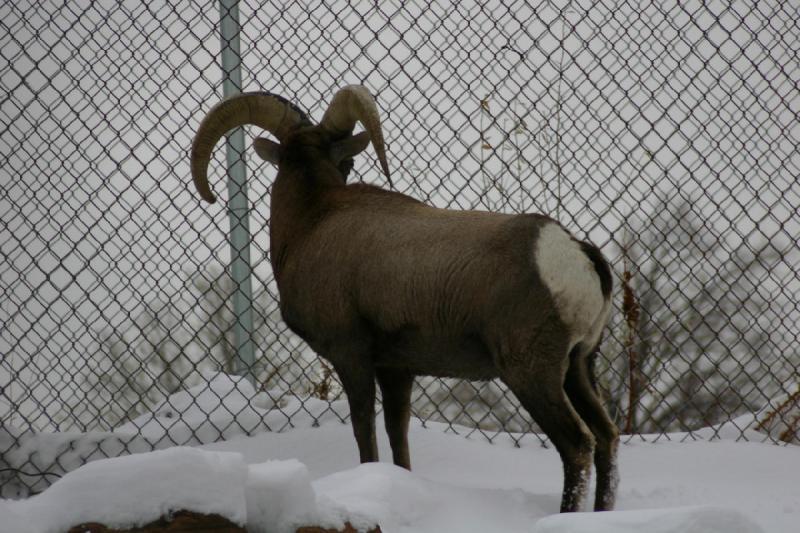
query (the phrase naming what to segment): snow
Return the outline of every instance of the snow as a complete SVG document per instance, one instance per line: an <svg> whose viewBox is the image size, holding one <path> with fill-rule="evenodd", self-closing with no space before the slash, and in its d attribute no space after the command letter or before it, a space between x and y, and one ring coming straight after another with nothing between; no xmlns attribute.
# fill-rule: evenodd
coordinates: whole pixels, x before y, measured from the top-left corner
<svg viewBox="0 0 800 533"><path fill-rule="evenodd" d="M26 516L20 514L17 510L21 505L10 502L0 500L0 532L5 533L39 533L34 529L27 523Z"/></svg>
<svg viewBox="0 0 800 533"><path fill-rule="evenodd" d="M82 522L97 521L116 527L137 526L179 509L220 514L254 532L294 532L299 525L343 526L345 520L364 530L379 524L384 532L483 532L487 531L552 533L613 532L790 533L800 521L800 500L796 488L800 447L734 440L740 434L719 426L696 433L714 441L692 441L689 435L675 433L657 442L630 441L619 448L620 482L616 512L558 515L561 487L561 464L556 452L526 438L518 448L511 436L498 436L491 444L477 434L465 439L442 424L411 422L412 473L385 462L360 465L351 429L337 419L346 409L346 402L307 401L302 417L308 426L250 436L239 435L223 441L94 461L68 473L44 492L26 500L0 500L0 533L52 533ZM155 436L173 431L182 437L192 423L162 427L154 421L193 420L182 411L198 408L175 397L170 403L172 411L168 417L166 405L141 420ZM242 408L241 397L231 393L228 408L215 408L215 423L236 427L237 411L249 422L257 414L269 422L274 415L266 401L251 409ZM64 444L64 435L38 435L25 441L26 450L39 445L44 453L53 454L51 441ZM112 433L86 435L86 442L94 444L129 438L135 423ZM379 449L385 461L392 456L378 417ZM89 446L72 434L67 440L79 447Z"/></svg>
<svg viewBox="0 0 800 533"><path fill-rule="evenodd" d="M95 461L69 473L41 494L28 499L5 504L16 515L23 518L32 533L59 533L77 524L88 522L98 522L117 528L140 526L158 519L172 511L183 510L222 515L236 523L244 524L246 520L245 491L248 469L240 454L227 452L208 453L195 448L176 447L167 450ZM3 533L14 533L15 529L3 520L0 529Z"/></svg>
<svg viewBox="0 0 800 533"><path fill-rule="evenodd" d="M670 533L679 531L683 533L757 533L763 530L745 515L733 509L705 506L696 506L665 509L603 513L592 515L585 513L566 515L556 515L544 518L537 523L533 533L637 533L644 531L651 533Z"/></svg>
<svg viewBox="0 0 800 533"><path fill-rule="evenodd" d="M528 531L537 519L547 513L548 499L540 499L519 489L494 489L468 488L452 484L433 481L386 463L364 464L355 469L325 477L314 483L315 491L361 517L371 517L385 532L394 531L405 532L428 531Z"/></svg>
<svg viewBox="0 0 800 533"><path fill-rule="evenodd" d="M169 434L175 441L195 444L214 440L220 433L220 428L227 428L222 437L228 437L241 432L241 427L252 429L262 429L262 418L266 411L274 407L274 403L263 393L257 395L251 383L244 378L209 371L203 375L207 381L171 395L157 406L153 412L140 416L117 428L118 433L139 433L153 440L158 440ZM238 424L230 423L234 416ZM220 398L224 398L224 402L220 402Z"/></svg>
<svg viewBox="0 0 800 533"><path fill-rule="evenodd" d="M268 532L278 524L291 531L302 525L314 524L318 515L316 508L316 497L307 468L299 461L293 459L285 461L272 461L250 466L248 475L246 500L248 529L251 533Z"/></svg>

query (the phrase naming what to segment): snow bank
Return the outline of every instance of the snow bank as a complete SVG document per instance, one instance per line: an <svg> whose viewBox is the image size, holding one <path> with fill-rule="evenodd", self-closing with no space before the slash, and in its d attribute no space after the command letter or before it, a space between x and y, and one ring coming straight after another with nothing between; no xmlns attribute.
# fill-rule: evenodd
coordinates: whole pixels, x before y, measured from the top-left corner
<svg viewBox="0 0 800 533"><path fill-rule="evenodd" d="M364 464L342 471L344 465L357 464L350 427L331 423L322 428L271 434L214 445L231 451L177 448L90 463L69 474L40 495L21 501L0 500L0 533L56 533L80 522L97 521L116 527L138 526L178 509L219 514L255 533L290 533L303 524L339 528L347 521L364 531L378 523L386 533L430 533L448 531L483 533L487 531L554 533L630 533L644 531L655 533L787 533L795 531L800 509L793 466L800 457L800 449L752 443L712 442L624 445L620 453L622 477L618 500L620 512L557 515L560 497L560 462L554 450L537 447L516 448L510 443L488 443L421 429L412 423L412 442L416 442L416 472L410 472L386 463ZM295 454L313 466L309 467L295 459L264 461L265 457L286 457ZM381 452L388 451L382 438Z"/></svg>
<svg viewBox="0 0 800 533"><path fill-rule="evenodd" d="M631 441L619 448L620 483L616 512L558 516L563 468L557 453L527 438L519 448L510 436L498 436L492 445L480 437L469 438L446 432L448 425L411 420L409 436L414 472L385 463L358 465L358 453L349 424L340 423L347 410L345 402L308 401L304 404L291 398L282 403L282 411L297 411L305 426L280 433L266 432L248 438L242 435L198 448L178 448L92 462L65 476L39 496L20 501L0 500L0 533L52 533L84 521L100 521L117 528L143 524L176 509L219 514L256 532L288 533L301 524L341 528L346 520L365 530L379 523L385 533L470 532L530 533L637 532L673 533L702 532L794 533L800 520L800 500L797 496L797 465L800 461L800 447L736 441L742 435L725 427L707 428L717 440L691 442L691 435L670 434L653 443ZM161 436L160 446L185 437L201 442L219 438L201 411L207 408L222 431L257 420L274 429L288 420L281 410L269 409L271 399L247 409L242 400L255 392L239 379L220 375L194 405L188 395L175 395L155 412L113 433L44 435L0 427L0 442L19 438L20 447L3 455L12 467L40 461L57 474L56 466L73 467L84 457L135 451L149 444L145 437L127 434L142 427L149 438ZM380 454L387 461L391 453L380 416L376 427ZM0 477L3 494L16 480ZM755 417L735 421L746 427Z"/></svg>
<svg viewBox="0 0 800 533"><path fill-rule="evenodd" d="M26 529L17 529L14 520L23 518L31 533L60 533L75 525L86 522L99 522L115 528L123 528L143 525L175 511L185 510L208 514L218 514L238 524L246 523L245 490L248 468L240 454L224 452L213 453L191 448L173 448L168 450L95 461L67 474L41 494L26 500L5 503L5 509L0 507L4 520L0 520L0 533L17 533ZM5 520L7 513L12 522Z"/></svg>
<svg viewBox="0 0 800 533"><path fill-rule="evenodd" d="M114 434L140 435L156 445L160 443L187 445L205 444L266 431L282 431L293 426L289 422L298 426L316 426L323 422L333 420L344 421L348 415L347 400L329 402L310 397L299 397L277 389L257 392L246 378L217 372L204 372L205 382L170 395L153 412L141 415L115 429Z"/></svg>
<svg viewBox="0 0 800 533"><path fill-rule="evenodd" d="M77 524L95 521L114 528L138 527L180 510L220 515L235 523L246 526L251 533L293 533L299 526L318 525L341 529L347 521L365 530L375 526L374 513L363 514L324 495L320 506L307 467L297 460L269 461L248 466L240 453L207 451L195 448L176 447L165 450L94 461L67 474L41 494L26 500L0 500L0 533L60 533ZM363 481L345 473L342 481L352 481L357 494L361 488L368 493L379 487L369 476Z"/></svg>
<svg viewBox="0 0 800 533"><path fill-rule="evenodd" d="M497 437L492 445L480 437L468 438L445 431L446 426L428 422L428 430L412 419L409 437L414 471L407 472L386 463L358 465L358 455L349 424L327 423L316 429L302 428L279 434L271 433L205 446L209 449L241 452L248 463L255 464L271 459L300 459L309 471L321 520L336 518L337 512L379 523L385 532L495 531L530 533L536 522L559 511L562 469L557 452L529 441L518 448L511 438ZM675 441L631 442L620 447L619 458L621 481L617 502L618 511L662 510L668 514L689 506L733 508L768 533L794 533L800 520L800 499L796 494L796 465L800 463L800 447L718 440L713 442L679 442L680 436ZM385 462L392 456L380 417L377 421L379 451Z"/></svg>
<svg viewBox="0 0 800 533"><path fill-rule="evenodd" d="M6 425L0 428L0 449L7 450L1 455L9 470L0 474L0 497L9 498L25 498L32 492L43 492L53 481L86 463L106 458L150 451L154 448L163 448L172 444L167 440L157 443L151 442L138 435L126 435L109 432L78 432L38 433ZM3 437L14 436L14 441L3 445ZM36 472L46 472L46 475L37 475Z"/></svg>
<svg viewBox="0 0 800 533"><path fill-rule="evenodd" d="M207 371L204 375L208 382L172 394L151 413L143 414L111 431L39 433L5 424L0 425L0 449L5 450L2 456L6 469L0 469L0 498L25 498L31 493L43 492L53 481L84 464L100 459L147 452L176 446L194 446L242 437L247 434L286 429L290 418L300 425L310 427L332 421L344 421L347 416L347 400L328 402L313 398L284 397L284 393L278 390L257 393L245 378ZM27 472L46 472L46 475L28 475Z"/></svg>
<svg viewBox="0 0 800 533"><path fill-rule="evenodd" d="M19 514L15 509L19 505L12 502L7 502L0 499L0 533L39 533L38 530L33 529L24 515Z"/></svg>
<svg viewBox="0 0 800 533"><path fill-rule="evenodd" d="M265 393L256 393L251 383L242 377L215 372L204 372L204 383L173 393L151 413L144 414L116 428L115 432L121 433L140 434L155 442L165 438L183 445L192 445L210 442L236 435L267 430L263 420L265 414L275 407L274 401Z"/></svg>
<svg viewBox="0 0 800 533"><path fill-rule="evenodd" d="M377 524L386 532L419 533L449 531L484 533L488 531L516 532L529 531L537 519L547 513L543 508L549 506L551 500L517 490L467 488L427 480L407 470L385 463L362 464L354 469L330 475L313 483L317 493L321 519L327 526L329 521L345 516L354 526L365 530Z"/></svg>
<svg viewBox="0 0 800 533"><path fill-rule="evenodd" d="M295 459L285 461L269 461L265 463L253 465L249 468L246 496L247 512L247 528L250 533L289 533L295 531L299 526L316 524L318 519L316 497L311 485L311 480L307 467Z"/></svg>
<svg viewBox="0 0 800 533"><path fill-rule="evenodd" d="M580 513L549 516L537 522L532 533L642 533L763 533L762 529L746 516L732 509L717 507L683 507L653 510L620 511L597 513Z"/></svg>

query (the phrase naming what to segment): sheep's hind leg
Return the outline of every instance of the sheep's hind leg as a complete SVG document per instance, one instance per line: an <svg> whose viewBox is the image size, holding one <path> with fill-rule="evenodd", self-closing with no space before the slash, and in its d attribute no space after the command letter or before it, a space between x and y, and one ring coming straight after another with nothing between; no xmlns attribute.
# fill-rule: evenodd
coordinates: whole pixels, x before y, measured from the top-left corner
<svg viewBox="0 0 800 533"><path fill-rule="evenodd" d="M376 439L375 422L375 372L371 364L367 364L364 360L353 357L343 358L347 363L343 364L334 362L333 365L341 381L349 403L352 428L358 446L361 463L372 462L377 462L379 458Z"/></svg>
<svg viewBox="0 0 800 533"><path fill-rule="evenodd" d="M382 392L384 419L393 455L394 464L411 470L408 441L408 431L410 415L410 402L414 376L406 371L379 367L376 371L377 380Z"/></svg>
<svg viewBox="0 0 800 533"><path fill-rule="evenodd" d="M503 374L503 379L535 421L550 439L559 453L563 464L564 480L560 512L579 511L587 493L590 479L594 437L571 404L563 388L566 359L565 351L554 354L551 347L551 358L540 350L530 352L536 355L527 357L528 363L535 357L533 365L515 365Z"/></svg>
<svg viewBox="0 0 800 533"><path fill-rule="evenodd" d="M565 382L565 389L570 400L577 411L594 435L596 442L594 459L597 476L594 510L598 511L613 510L618 482L617 463L616 459L619 440L619 431L609 416L592 384L589 354L582 353L576 348L571 355L570 363Z"/></svg>

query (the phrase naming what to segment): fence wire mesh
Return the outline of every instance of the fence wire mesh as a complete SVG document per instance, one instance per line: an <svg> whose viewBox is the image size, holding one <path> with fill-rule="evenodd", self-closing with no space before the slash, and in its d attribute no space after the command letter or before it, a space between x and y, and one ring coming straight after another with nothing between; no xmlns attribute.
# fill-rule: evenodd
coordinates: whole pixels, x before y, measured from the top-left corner
<svg viewBox="0 0 800 533"><path fill-rule="evenodd" d="M618 425L629 435L700 437L726 430L747 438L753 412L766 439L797 442L799 318L800 92L800 12L793 2L546 1L542 2L268 2L240 1L243 88L283 94L318 119L334 91L347 83L363 83L376 95L382 114L396 189L440 207L546 213L600 246L615 268L615 311L597 362L598 384ZM3 2L0 8L2 158L0 210L2 336L0 340L0 481L3 497L40 491L65 471L93 458L311 423L326 417L345 417L335 376L281 321L268 256L269 192L274 169L247 158L254 289L255 383L229 378L237 364L225 205L202 206L189 183L188 150L200 119L222 97L220 6L215 2L147 2L125 1ZM414 414L423 420L444 421L452 431L520 439L534 431L531 422L502 384L418 378L413 399ZM382 183L371 157L357 160L356 179ZM218 149L211 167L213 188L224 191L224 150Z"/></svg>

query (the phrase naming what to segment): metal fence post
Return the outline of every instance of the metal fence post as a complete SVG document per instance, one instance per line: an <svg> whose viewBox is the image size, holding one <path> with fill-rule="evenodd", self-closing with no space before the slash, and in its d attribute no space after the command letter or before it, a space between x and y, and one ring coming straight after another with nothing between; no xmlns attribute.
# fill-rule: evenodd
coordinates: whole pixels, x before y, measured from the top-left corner
<svg viewBox="0 0 800 533"><path fill-rule="evenodd" d="M255 360L252 336L253 329L252 289L250 251L249 206L247 192L243 128L237 128L227 136L226 151L228 182L228 211L230 227L231 273L235 289L233 295L233 304L236 320L234 325L237 359L235 367L237 373L245 376L255 387L255 379L252 369ZM223 94L225 98L241 92L242 88L238 0L220 0L220 16L221 56L223 75Z"/></svg>

